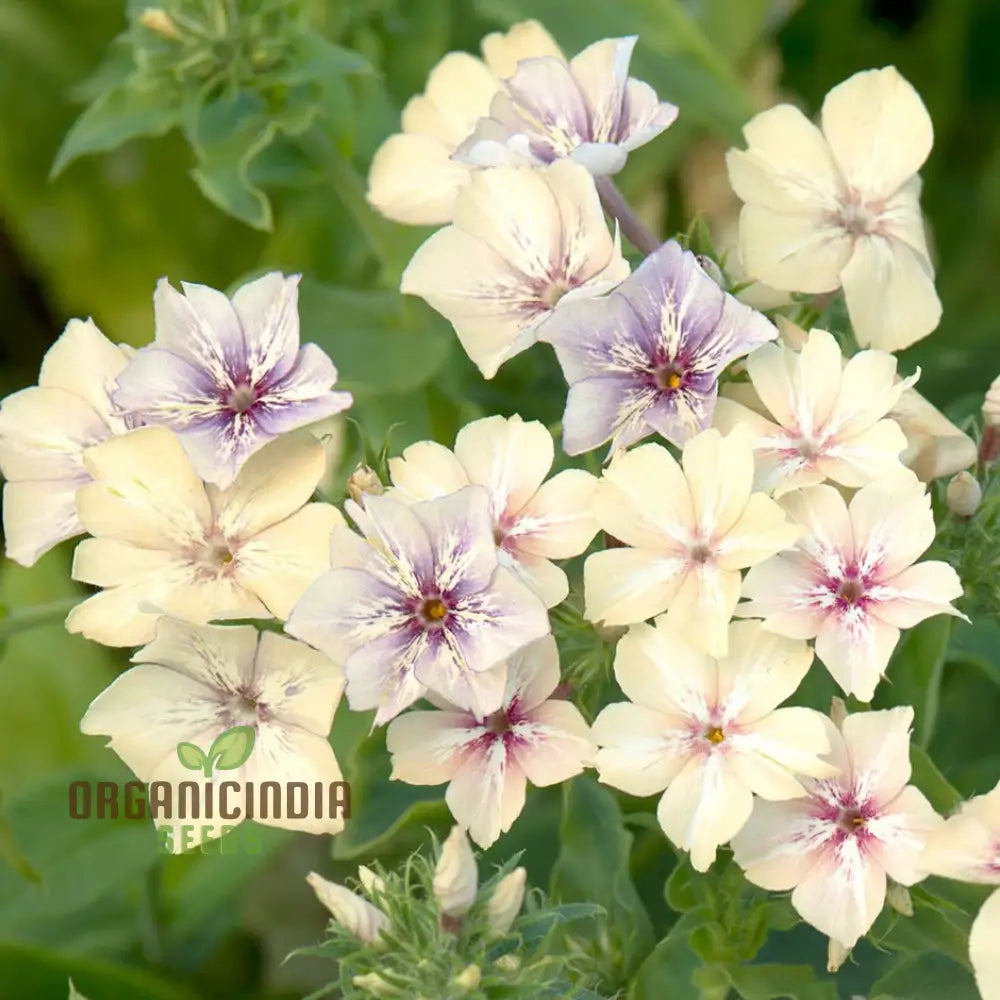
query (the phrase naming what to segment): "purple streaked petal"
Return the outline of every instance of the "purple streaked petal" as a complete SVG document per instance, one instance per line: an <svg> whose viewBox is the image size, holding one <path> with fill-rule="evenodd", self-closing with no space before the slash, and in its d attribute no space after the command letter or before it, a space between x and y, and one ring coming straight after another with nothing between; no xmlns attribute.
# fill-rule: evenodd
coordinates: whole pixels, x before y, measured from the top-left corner
<svg viewBox="0 0 1000 1000"><path fill-rule="evenodd" d="M376 710L374 725L379 726L389 721L424 695L426 689L416 677L416 666L426 657L427 637L425 633L395 633L367 643L357 649L343 665L346 682L345 694L352 711Z"/></svg>
<svg viewBox="0 0 1000 1000"><path fill-rule="evenodd" d="M629 152L650 141L673 124L679 114L678 107L668 102L660 102L653 88L647 84L631 77L626 84L625 104L620 133L622 148Z"/></svg>
<svg viewBox="0 0 1000 1000"><path fill-rule="evenodd" d="M663 392L652 406L643 413L643 420L665 439L680 447L692 436L710 425L718 392L718 385L713 378L706 390L697 385L672 392Z"/></svg>
<svg viewBox="0 0 1000 1000"><path fill-rule="evenodd" d="M605 39L591 44L570 61L569 68L589 108L589 139L596 142L620 142L626 135L624 109L629 66L637 35L613 39Z"/></svg>
<svg viewBox="0 0 1000 1000"><path fill-rule="evenodd" d="M460 707L482 719L501 704L506 676L503 670L479 670L467 657L463 635L456 629L446 628L431 636L428 653L415 664L416 677L425 685L453 705Z"/></svg>
<svg viewBox="0 0 1000 1000"><path fill-rule="evenodd" d="M778 336L777 327L762 314L728 294L725 297L725 307L717 329L712 338L711 352L716 359L717 371L725 367L733 360L746 355L764 343L775 340Z"/></svg>
<svg viewBox="0 0 1000 1000"><path fill-rule="evenodd" d="M645 420L645 415L650 406L655 404L661 394L646 381L634 376L624 375L606 375L587 378L570 386L563 418L563 447L567 455L577 455L591 450L614 438L613 449L628 447L652 432Z"/></svg>
<svg viewBox="0 0 1000 1000"><path fill-rule="evenodd" d="M200 424L207 418L223 412L217 388L206 371L185 358L166 350L151 346L139 349L118 377L117 388L112 394L113 402L117 408L147 424L164 424L179 433L192 424Z"/></svg>
<svg viewBox="0 0 1000 1000"><path fill-rule="evenodd" d="M270 381L283 378L295 364L299 345L298 290L300 275L293 275L286 277L279 272L271 272L242 286L233 296L232 305L243 329L246 345L246 368L250 383L255 384L266 378Z"/></svg>
<svg viewBox="0 0 1000 1000"><path fill-rule="evenodd" d="M472 485L440 498L421 502L407 508L422 526L430 545L434 567L434 582L440 594L451 600L461 600L488 587L497 564L496 545L494 540L489 495L484 486Z"/></svg>
<svg viewBox="0 0 1000 1000"><path fill-rule="evenodd" d="M222 293L202 285L183 284L185 295L177 291L163 277L158 283L154 294L155 346L180 356L206 372L215 384L224 385L231 371L242 368L245 363L245 345L239 320L229 301Z"/></svg>
<svg viewBox="0 0 1000 1000"><path fill-rule="evenodd" d="M253 418L260 436L264 439L272 438L342 412L354 404L352 393L341 391L330 391L314 398L291 404L274 400L272 396L263 397L253 408Z"/></svg>
<svg viewBox="0 0 1000 1000"><path fill-rule="evenodd" d="M367 495L362 516L355 516L355 511L348 510L368 539L375 544L372 551L372 570L387 580L392 580L401 593L412 599L423 596L424 588L435 583L435 552L423 522L415 512L416 505L411 507L391 497Z"/></svg>

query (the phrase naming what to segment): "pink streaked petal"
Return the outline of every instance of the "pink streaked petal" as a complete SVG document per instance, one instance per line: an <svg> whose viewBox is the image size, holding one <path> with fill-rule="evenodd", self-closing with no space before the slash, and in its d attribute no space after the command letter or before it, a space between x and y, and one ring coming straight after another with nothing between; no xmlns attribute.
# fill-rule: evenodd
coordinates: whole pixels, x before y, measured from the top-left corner
<svg viewBox="0 0 1000 1000"><path fill-rule="evenodd" d="M391 778L415 785L437 785L451 780L464 760L463 755L474 742L486 734L468 714L451 711L411 711L397 717L389 724L386 734L386 746L392 757L392 771Z"/></svg>
<svg viewBox="0 0 1000 1000"><path fill-rule="evenodd" d="M680 848L690 850L692 867L701 872L707 871L714 860L717 848L731 839L747 822L753 807L753 794L739 779L724 755L715 753L690 759L664 793L657 808L657 818L669 839Z"/></svg>
<svg viewBox="0 0 1000 1000"><path fill-rule="evenodd" d="M525 805L526 779L518 764L509 756L502 739L484 739L468 750L446 793L446 802L456 822L468 829L469 835L478 846L488 849L512 824Z"/></svg>
<svg viewBox="0 0 1000 1000"><path fill-rule="evenodd" d="M600 746L593 762L598 771L600 781L633 795L645 797L664 790L681 770L693 752L693 739L684 719L676 714L668 714L628 702L606 705L594 722L592 736Z"/></svg>
<svg viewBox="0 0 1000 1000"><path fill-rule="evenodd" d="M963 592L961 580L953 567L946 563L937 561L929 561L912 565L878 587L878 601L872 607L872 613L883 622L899 628L910 628L927 618L937 614L946 613L966 617L950 606L949 602L961 596Z"/></svg>
<svg viewBox="0 0 1000 1000"><path fill-rule="evenodd" d="M599 529L592 505L599 480L583 470L564 470L543 484L539 489L516 514L516 519L505 535L519 552L551 559L565 559L578 555L586 549Z"/></svg>
<svg viewBox="0 0 1000 1000"><path fill-rule="evenodd" d="M539 787L546 787L566 780L582 772L593 756L594 748L587 724L577 708L569 702L555 700L544 703L531 711L525 720L514 725L511 731L511 752L530 783Z"/></svg>
<svg viewBox="0 0 1000 1000"><path fill-rule="evenodd" d="M870 929L884 904L886 887L886 873L876 860L863 852L856 837L847 837L836 847L829 848L793 891L792 904L805 921L849 949Z"/></svg>
<svg viewBox="0 0 1000 1000"><path fill-rule="evenodd" d="M854 695L861 701L869 702L899 640L899 629L886 624L856 605L847 612L828 616L817 634L815 645L816 654L845 692Z"/></svg>
<svg viewBox="0 0 1000 1000"><path fill-rule="evenodd" d="M733 837L732 845L735 859L750 882L770 891L787 891L802 881L817 861L827 836L826 830L818 826L811 813L811 802L800 799L778 802L757 799L750 818L740 832Z"/></svg>
<svg viewBox="0 0 1000 1000"><path fill-rule="evenodd" d="M854 559L855 538L846 502L834 487L827 485L817 485L783 496L781 505L795 522L803 528L805 533L798 541L798 548L814 562L821 574L833 578L841 577Z"/></svg>
<svg viewBox="0 0 1000 1000"><path fill-rule="evenodd" d="M863 487L852 498L849 508L859 568L864 573L877 574L881 581L893 577L909 566L929 547L935 536L935 528L930 499L924 485L912 474L905 477L901 471L900 476Z"/></svg>
<svg viewBox="0 0 1000 1000"><path fill-rule="evenodd" d="M508 661L503 701L504 706L509 708L514 704L519 713L532 710L543 704L551 695L560 682L559 654L556 642L552 635L547 635L518 650Z"/></svg>
<svg viewBox="0 0 1000 1000"><path fill-rule="evenodd" d="M818 584L818 569L810 558L798 551L776 556L750 568L743 581L743 596L750 599L736 607L734 614L739 617L761 617L766 619L766 628L778 634L797 639L808 639L815 636L826 620L830 601L829 591Z"/></svg>
<svg viewBox="0 0 1000 1000"><path fill-rule="evenodd" d="M908 886L922 880L929 873L922 856L929 839L944 821L934 810L924 795L915 787L911 785L905 787L878 817L872 819L866 825L866 829L874 839L871 848L872 855L896 883Z"/></svg>
<svg viewBox="0 0 1000 1000"><path fill-rule="evenodd" d="M858 712L850 714L840 727L851 763L853 791L859 804L871 802L881 810L887 809L909 780L911 773L909 750L910 746L910 732L914 715L912 707L902 706L893 709L870 712Z"/></svg>

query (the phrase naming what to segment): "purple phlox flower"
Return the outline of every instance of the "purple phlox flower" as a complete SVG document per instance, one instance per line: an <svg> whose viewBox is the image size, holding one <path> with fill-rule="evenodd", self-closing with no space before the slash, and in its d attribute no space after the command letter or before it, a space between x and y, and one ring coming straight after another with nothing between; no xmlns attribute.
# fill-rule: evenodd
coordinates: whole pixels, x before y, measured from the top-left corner
<svg viewBox="0 0 1000 1000"><path fill-rule="evenodd" d="M385 723L430 690L456 703L477 706L496 698L497 674L489 669L530 642L550 631L544 603L510 570L498 564L487 491L482 486L469 486L449 495L409 506L388 496L366 495L364 509L349 500L346 509L364 535L364 540L347 528L335 530L331 538L332 568L308 589L291 613L285 630L319 649L344 666L349 702L353 710L377 709L375 724Z"/></svg>
<svg viewBox="0 0 1000 1000"><path fill-rule="evenodd" d="M674 122L679 110L672 104L660 101L651 86L627 75L636 36L597 41L568 62L551 55L520 60L516 72L492 100L489 116L480 119L473 133L459 146L452 159L484 167L505 164L544 164L568 157L580 163L596 176L615 174L624 166L629 152L650 141Z"/></svg>
<svg viewBox="0 0 1000 1000"><path fill-rule="evenodd" d="M612 451L625 448L655 431L678 446L710 424L718 389L718 376L729 363L777 336L777 330L767 318L722 290L700 265L695 256L671 239L650 256L613 292L604 298L568 303L545 324L539 338L553 344L570 388L563 420L564 449L570 456L589 451L610 440Z"/></svg>
<svg viewBox="0 0 1000 1000"><path fill-rule="evenodd" d="M182 283L183 295L162 278L154 295L156 334L154 344L140 350L121 374L113 398L117 407L132 420L168 426L179 435L197 472L204 480L226 487L247 457L277 435L341 412L354 402L350 393L330 391L337 378L337 369L323 350L312 343L299 347L298 277L272 272L242 286L230 300L225 294L203 285Z"/></svg>

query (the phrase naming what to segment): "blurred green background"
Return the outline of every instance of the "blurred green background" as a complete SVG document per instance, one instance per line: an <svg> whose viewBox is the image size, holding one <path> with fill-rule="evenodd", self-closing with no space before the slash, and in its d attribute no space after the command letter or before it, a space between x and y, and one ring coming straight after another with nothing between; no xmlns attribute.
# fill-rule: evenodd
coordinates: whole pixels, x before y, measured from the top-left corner
<svg viewBox="0 0 1000 1000"><path fill-rule="evenodd" d="M720 245L732 241L738 207L726 182L721 156L752 112L787 98L816 113L825 91L858 69L895 64L923 96L935 125L935 148L924 171L924 195L945 315L939 331L903 355L901 368L922 367L921 391L956 419L974 412L1000 365L1000 6L995 0L330 0L306 5L328 37L365 55L377 72L340 81L322 105L319 132L334 152L309 161L285 138L248 167L246 188L265 191L274 209L271 231L246 225L208 201L191 175L196 159L179 130L75 161L53 182L48 177L60 143L90 94L80 90L126 22L124 0L0 0L0 393L34 383L41 357L70 316L91 316L111 339L140 345L152 338L151 294L160 275L229 289L250 273L272 268L303 272L303 337L326 347L358 400L354 415L376 443L394 424L393 448L430 434L448 443L462 422L495 411L558 421L566 392L550 355L536 350L513 361L492 383L482 383L439 317L394 292L400 270L426 233L384 223L364 206L361 187L372 152L397 127L399 110L446 50L477 50L479 37L524 16L538 17L570 54L604 36L640 34L633 72L682 108L678 125L631 157L619 186L663 236L686 228L695 213L704 212ZM368 720L339 713L333 740L355 789L356 821L330 854L329 841L265 830L260 855L159 859L147 824L71 822L64 802L69 778L126 775L111 753L76 729L86 705L125 664L124 655L66 635L58 623L17 632L0 620L0 853L10 864L0 864L0 999L65 997L67 973L91 999L296 997L323 982L325 968L311 959L280 963L291 948L319 940L326 919L301 879L311 867L340 878L374 855L390 863L448 822L435 790L391 787L380 738L360 742ZM1000 772L1000 651L989 631L947 662L929 752L962 794L987 790ZM0 568L0 600L7 615L76 593L68 575L71 546L64 546L27 571L5 561ZM501 858L525 847L533 883L545 886L556 858L560 795L538 792L525 816L489 856ZM660 888L668 868L659 836L641 832L626 858L660 937L669 919ZM797 960L823 964L822 942L800 934L791 946ZM343 446L345 468L359 450L357 435L348 427ZM847 969L843 996L858 989Z"/></svg>

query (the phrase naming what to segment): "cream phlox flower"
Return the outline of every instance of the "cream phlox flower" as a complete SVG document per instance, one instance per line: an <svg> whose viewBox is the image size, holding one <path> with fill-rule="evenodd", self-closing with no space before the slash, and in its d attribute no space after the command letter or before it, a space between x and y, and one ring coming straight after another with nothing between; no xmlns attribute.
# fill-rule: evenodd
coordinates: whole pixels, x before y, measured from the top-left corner
<svg viewBox="0 0 1000 1000"><path fill-rule="evenodd" d="M840 770L836 777L804 780L809 795L784 802L756 801L749 821L733 839L734 856L750 882L770 891L792 890L791 903L804 920L849 950L870 929L885 902L887 877L909 887L928 875L921 859L924 846L941 821L921 792L910 781L909 734L914 710L907 706L887 710L848 715L840 727L826 722L831 748L828 759Z"/></svg>
<svg viewBox="0 0 1000 1000"><path fill-rule="evenodd" d="M923 481L929 482L938 477L949 476L968 468L977 461L977 443L949 420L935 407L912 387L903 393L887 415L899 425L907 439L907 446L899 459Z"/></svg>
<svg viewBox="0 0 1000 1000"><path fill-rule="evenodd" d="M332 915L335 920L363 943L372 944L378 941L383 930L389 926L389 919L383 911L344 886L326 879L314 872L310 872L306 877L306 881L313 890L318 900Z"/></svg>
<svg viewBox="0 0 1000 1000"><path fill-rule="evenodd" d="M81 458L85 449L127 429L124 420L116 414L109 397L116 378L128 362L128 349L111 344L91 320L73 319L46 353L40 369L38 385L9 395L0 406L0 469L6 482L3 491L3 524L6 556L28 567L59 542L84 532L76 511L75 496L77 489L91 480Z"/></svg>
<svg viewBox="0 0 1000 1000"><path fill-rule="evenodd" d="M899 457L908 443L899 425L885 416L918 376L896 382L896 359L885 351L862 351L845 362L835 338L826 331L813 329L800 352L779 343L765 344L749 355L745 363L754 390L769 412L768 420L732 399L718 399L713 422L725 432L743 422L755 432L756 486L776 496L795 488L829 480L855 488L900 469Z"/></svg>
<svg viewBox="0 0 1000 1000"><path fill-rule="evenodd" d="M792 545L800 533L773 499L752 490L754 467L751 434L740 427L725 437L712 428L688 440L679 463L658 444L645 444L617 457L605 471L597 490L594 509L601 528L625 545L590 554L584 569L587 620L613 625L635 624L667 610L669 620L693 643L713 655L726 655L727 626L739 598L742 570Z"/></svg>
<svg viewBox="0 0 1000 1000"><path fill-rule="evenodd" d="M470 836L480 847L487 848L511 827L524 806L527 782L542 787L565 781L582 771L593 751L588 725L574 705L551 697L559 682L558 652L554 638L547 636L513 656L506 665L494 669L506 678L501 695L478 710L441 701L442 711L412 711L398 717L389 726L386 744L392 756L392 777L418 786L449 783L445 799L457 823L467 828Z"/></svg>
<svg viewBox="0 0 1000 1000"><path fill-rule="evenodd" d="M740 219L740 252L745 269L752 276L778 289L815 293L832 292L842 286L858 343L893 351L904 348L935 330L941 315L919 207L920 180L917 174L930 152L933 140L932 122L918 94L894 67L859 72L828 92L821 111L821 131L793 106L781 104L754 117L744 128L747 150L730 150L726 159L733 188L745 203Z"/></svg>
<svg viewBox="0 0 1000 1000"><path fill-rule="evenodd" d="M552 436L539 421L526 422L516 415L509 418L492 416L469 423L458 432L453 451L433 441L418 442L404 450L402 457L390 459L389 470L395 489L392 496L409 501L438 498L472 484L485 487L489 496L490 515L500 563L519 573L551 608L565 599L569 590L566 574L549 560L576 557L586 549L599 528L592 507L598 480L584 470L566 470L544 481L555 457Z"/></svg>
<svg viewBox="0 0 1000 1000"><path fill-rule="evenodd" d="M349 500L345 509L363 532L364 539L345 527L333 533L330 571L317 579L295 606L285 630L315 646L345 667L347 698L353 710L376 709L375 725L384 724L423 695L428 688L447 698L469 704L491 703L502 688L502 678L490 669L524 646L550 631L545 605L512 571L499 564L486 491L482 486L467 486L449 495L408 505L390 496L367 495L363 508Z"/></svg>
<svg viewBox="0 0 1000 1000"><path fill-rule="evenodd" d="M768 799L781 800L806 795L796 775L830 777L836 770L819 758L830 750L823 715L808 708L776 706L794 693L813 659L806 643L765 633L757 622L733 623L729 629L730 656L716 660L698 650L661 618L653 625L634 625L617 645L615 678L630 701L606 706L595 720L593 734L600 748L594 760L601 781L640 797L664 791L656 815L667 836L679 848L690 850L693 868L705 872L714 860L717 847L731 840L751 814L754 793Z"/></svg>
<svg viewBox="0 0 1000 1000"><path fill-rule="evenodd" d="M738 616L763 618L766 629L794 638L815 638L815 652L844 691L869 702L900 638L900 631L936 614L947 613L964 617L949 604L963 593L961 582L953 567L937 560L913 564L935 539L935 527L929 497L916 477L904 469L897 476L867 485L855 493L849 504L835 487L819 484L785 495L780 503L803 533L793 551L777 555L748 571L742 593L750 600L735 609Z"/></svg>
<svg viewBox="0 0 1000 1000"><path fill-rule="evenodd" d="M957 814L948 818L929 840L920 863L929 874L979 884L1000 885L1000 783L989 793L975 797L962 804ZM982 906L971 928L969 943L969 954L982 1000L1000 1000L1000 949L996 946L1000 938L1000 891L993 893Z"/></svg>
<svg viewBox="0 0 1000 1000"><path fill-rule="evenodd" d="M68 630L107 645L135 646L153 638L156 617L163 613L198 622L224 618L286 618L305 588L330 566L328 539L333 528L344 523L340 512L330 504L308 502L324 472L324 446L305 430L283 436L252 455L226 491L205 485L195 472L177 437L165 427L144 427L110 439L84 452L84 464L94 481L76 493L80 520L93 537L76 546L72 578L106 589L77 605L65 620Z"/></svg>
<svg viewBox="0 0 1000 1000"><path fill-rule="evenodd" d="M81 732L110 736L110 747L145 783L164 782L172 786L170 809L153 814L156 826L172 826L171 848L175 853L184 848L179 825L192 822L192 813L180 812L183 799L178 786L183 782L198 783L199 802L204 802L211 782L214 808L193 812L201 838L218 838L248 817L246 801L259 802L263 782L277 782L282 806L289 800L288 782L302 783L296 809L303 818L292 817L284 807L277 814L254 807L252 818L259 823L317 834L335 834L344 828L344 816L330 815L328 785L343 778L328 737L344 685L341 670L320 653L287 637L248 626L200 626L164 616L157 623L156 638L131 657L134 664L93 700L80 724ZM178 744L191 743L207 755L216 737L235 726L249 726L255 731L251 753L238 768L218 769L205 779L181 763Z"/></svg>
<svg viewBox="0 0 1000 1000"><path fill-rule="evenodd" d="M501 85L501 80L514 74L521 59L543 56L562 58L561 50L539 22L531 20L514 25L508 32L487 34L481 44L484 61L464 52L449 52L431 71L423 94L411 98L402 112L402 132L387 139L375 153L368 178L368 200L382 215L399 222L418 225L445 224L451 220L456 195L472 174L471 166L451 159L458 146L472 133L478 120L489 112L490 104Z"/></svg>
<svg viewBox="0 0 1000 1000"><path fill-rule="evenodd" d="M451 322L465 351L486 378L492 378L501 364L534 344L538 328L565 302L599 295L612 289L629 274L629 265L622 256L618 237L610 235L593 179L582 166L561 161L543 169L503 167L478 172L457 197L453 224L436 232L417 251L402 277L401 291L421 297Z"/></svg>
<svg viewBox="0 0 1000 1000"><path fill-rule="evenodd" d="M441 913L451 917L461 917L467 913L476 899L478 888L478 874L476 862L466 832L459 826L454 826L442 846L434 873L432 886Z"/></svg>

